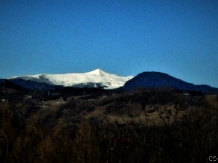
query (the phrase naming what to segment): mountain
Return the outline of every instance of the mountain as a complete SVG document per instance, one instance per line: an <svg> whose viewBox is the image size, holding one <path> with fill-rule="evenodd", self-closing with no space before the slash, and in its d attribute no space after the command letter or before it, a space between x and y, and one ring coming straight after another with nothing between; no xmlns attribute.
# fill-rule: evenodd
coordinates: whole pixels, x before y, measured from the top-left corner
<svg viewBox="0 0 218 163"><path fill-rule="evenodd" d="M138 88L167 88L180 90L185 91L195 91L199 92L217 94L218 92L218 88L214 88L207 85L195 85L184 81L177 78L171 76L165 73L157 72L144 72L139 74L130 80L126 82L124 86L123 87L124 90L135 90Z"/></svg>
<svg viewBox="0 0 218 163"><path fill-rule="evenodd" d="M84 73L77 73L57 74L39 74L35 75L19 76L13 77L9 79L13 81L16 83L21 85L25 87L25 84L29 87L35 87L38 85L32 82L34 82L46 84L48 85L42 85L42 87L46 87L49 85L61 86L68 87L66 86L83 87L103 87L106 89L112 89L120 87L122 87L125 83L127 81L134 77L130 76L124 77L113 74L108 73L100 69L97 69L92 71ZM29 83L25 83L25 82L25 81L29 81Z"/></svg>

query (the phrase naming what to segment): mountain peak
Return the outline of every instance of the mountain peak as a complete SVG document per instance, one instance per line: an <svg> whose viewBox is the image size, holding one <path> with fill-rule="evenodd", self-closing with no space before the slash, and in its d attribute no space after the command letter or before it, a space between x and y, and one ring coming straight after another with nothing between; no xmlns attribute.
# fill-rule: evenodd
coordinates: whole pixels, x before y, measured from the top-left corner
<svg viewBox="0 0 218 163"><path fill-rule="evenodd" d="M108 74L106 72L100 69L96 69L87 73L90 73L88 74L99 75L103 75Z"/></svg>

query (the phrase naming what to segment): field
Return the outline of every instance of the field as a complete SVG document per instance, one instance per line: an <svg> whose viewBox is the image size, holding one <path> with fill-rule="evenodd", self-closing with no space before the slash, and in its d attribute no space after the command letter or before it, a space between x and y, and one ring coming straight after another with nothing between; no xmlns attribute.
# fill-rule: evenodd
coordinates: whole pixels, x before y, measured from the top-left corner
<svg viewBox="0 0 218 163"><path fill-rule="evenodd" d="M192 163L201 162L210 162L210 156L218 156L218 100L217 95L206 95L196 92L185 92L169 90L139 90L132 92L125 92L118 90L86 89L66 89L49 91L31 91L15 89L8 89L4 88L1 93L2 101L0 104L0 123L1 127L0 132L0 161L11 163L23 162L27 163L50 162L91 163L147 163L188 162Z"/></svg>

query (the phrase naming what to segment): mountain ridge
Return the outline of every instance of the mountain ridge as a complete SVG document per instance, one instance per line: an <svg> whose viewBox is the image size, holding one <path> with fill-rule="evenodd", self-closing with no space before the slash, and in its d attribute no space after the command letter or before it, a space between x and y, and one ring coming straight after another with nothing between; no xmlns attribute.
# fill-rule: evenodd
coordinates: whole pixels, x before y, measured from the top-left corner
<svg viewBox="0 0 218 163"><path fill-rule="evenodd" d="M139 88L155 88L153 89L166 88L184 91L194 91L198 92L207 93L218 94L218 89L205 84L200 85L196 85L192 83L187 82L163 72L150 71L140 73L134 77L132 76L128 76L124 77L113 74L108 73L100 69L96 69L91 71L82 73L76 73L54 74L42 74L19 76L14 77L7 79L9 80L14 82L14 83L29 89L42 89L42 90L55 88L56 87L65 87L94 88L115 89L119 88L125 91L133 91Z"/></svg>
<svg viewBox="0 0 218 163"><path fill-rule="evenodd" d="M115 75L117 74L111 74L104 71L100 69L96 69L94 70L89 72L81 73L75 73L55 74L38 74L34 75L16 76L8 79L11 80L21 79L26 80L33 81L46 84L53 85L65 86L65 87L69 86L82 87L90 86L90 82L92 86L96 87L101 86L107 89L112 89L116 88L121 87L125 84L125 82L134 77L132 76L126 76L126 77Z"/></svg>

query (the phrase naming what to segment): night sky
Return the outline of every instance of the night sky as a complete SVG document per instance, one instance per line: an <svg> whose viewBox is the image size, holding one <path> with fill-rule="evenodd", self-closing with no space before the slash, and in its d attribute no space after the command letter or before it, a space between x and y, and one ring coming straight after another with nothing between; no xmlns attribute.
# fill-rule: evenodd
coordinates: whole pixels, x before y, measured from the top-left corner
<svg viewBox="0 0 218 163"><path fill-rule="evenodd" d="M212 0L133 0L69 0L0 0L0 78L7 78L13 76L44 73L60 73L83 72L91 71L98 68L102 69L107 72L124 76L131 75L136 75L144 71L157 71L167 73L173 76L195 84L208 84L212 86L218 87L218 0Z"/></svg>

